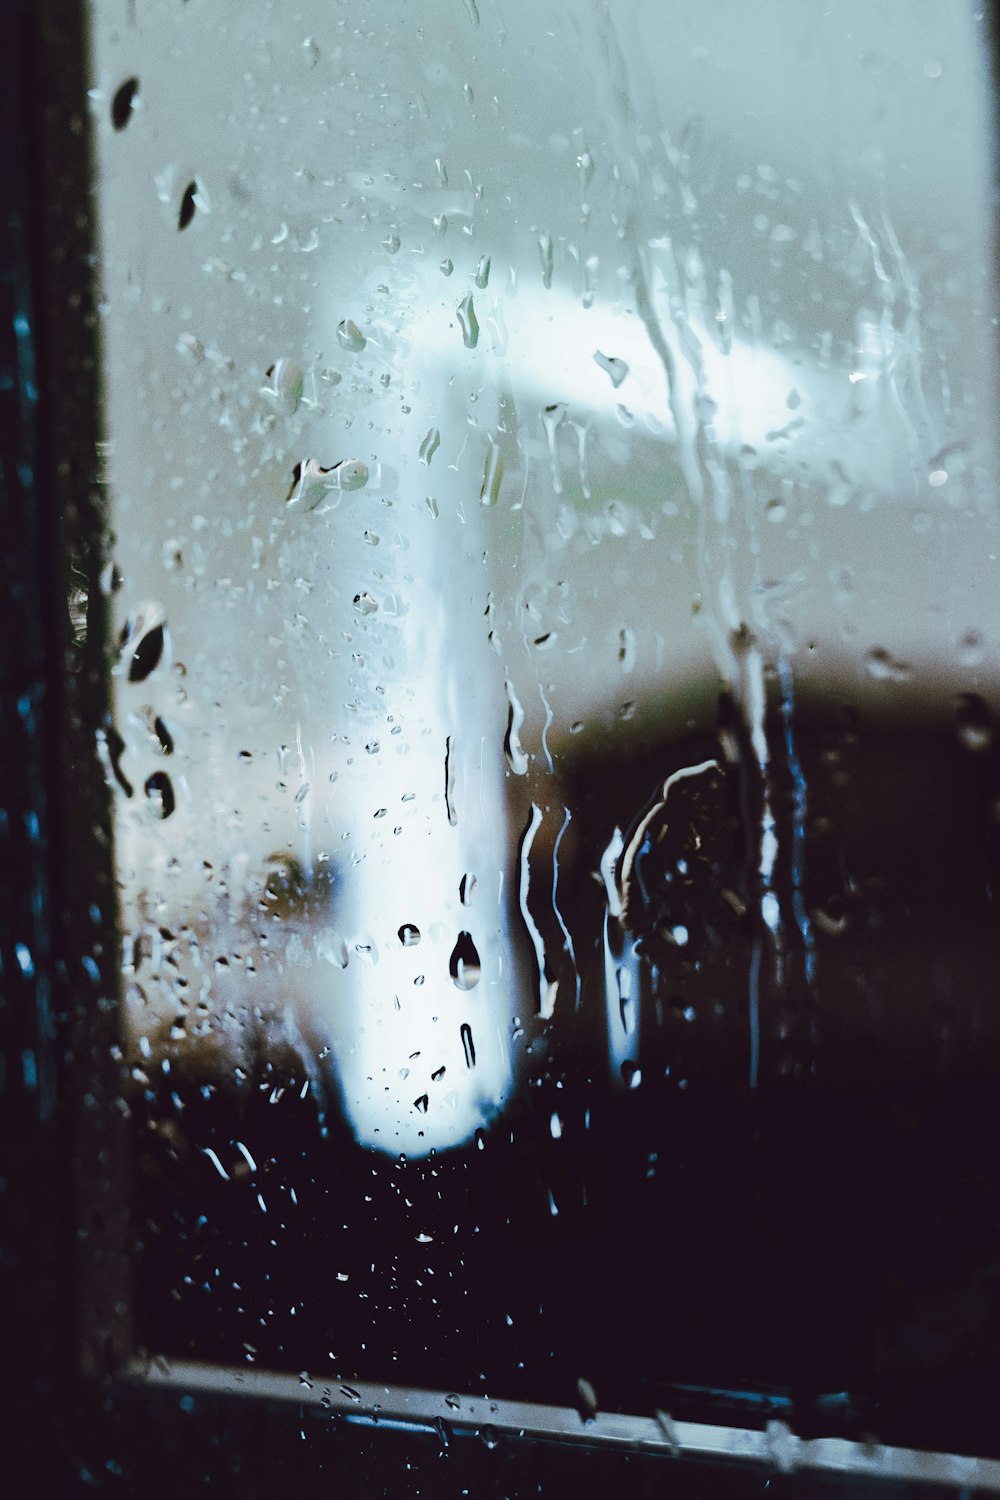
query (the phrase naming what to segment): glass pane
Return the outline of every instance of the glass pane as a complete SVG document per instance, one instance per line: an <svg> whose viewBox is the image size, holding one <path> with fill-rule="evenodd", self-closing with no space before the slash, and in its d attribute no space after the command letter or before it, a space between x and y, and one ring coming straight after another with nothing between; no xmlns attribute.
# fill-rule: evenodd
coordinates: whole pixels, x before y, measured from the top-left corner
<svg viewBox="0 0 1000 1500"><path fill-rule="evenodd" d="M110 537L103 581L113 621L113 715L98 738L112 796L121 943L121 1041L137 1171L140 1338L153 1353L306 1370L333 1383L369 1377L644 1411L718 1390L772 1392L772 1409L922 1445L973 1442L943 1393L998 1387L992 1132L1000 1020L995 1004L997 555L991 99L983 15L957 0L911 7L621 3L234 6L92 0Z"/></svg>

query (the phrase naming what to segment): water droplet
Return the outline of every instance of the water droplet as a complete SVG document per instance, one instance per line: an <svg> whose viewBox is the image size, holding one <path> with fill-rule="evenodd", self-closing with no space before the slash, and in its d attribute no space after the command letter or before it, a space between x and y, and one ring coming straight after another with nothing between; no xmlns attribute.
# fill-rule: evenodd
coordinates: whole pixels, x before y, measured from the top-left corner
<svg viewBox="0 0 1000 1500"><path fill-rule="evenodd" d="M772 498L767 503L765 507L765 513L767 520L773 524L779 524L785 521L787 517L787 510L785 505L780 498Z"/></svg>
<svg viewBox="0 0 1000 1500"><path fill-rule="evenodd" d="M352 352L357 353L363 351L366 346L367 341L364 335L352 319L344 319L337 326L337 336L341 346Z"/></svg>
<svg viewBox="0 0 1000 1500"><path fill-rule="evenodd" d="M979 631L974 629L970 629L963 633L958 646L958 658L961 665L971 667L979 665L985 657L985 642L983 634Z"/></svg>
<svg viewBox="0 0 1000 1500"><path fill-rule="evenodd" d="M593 1384L588 1380L581 1378L577 1382L576 1389L577 1409L583 1422L592 1422L598 1413L598 1405L596 1393Z"/></svg>
<svg viewBox="0 0 1000 1500"><path fill-rule="evenodd" d="M955 722L960 741L965 748L975 752L980 752L989 748L994 739L994 726L991 710L983 698L977 694L968 693L959 695L955 701Z"/></svg>
<svg viewBox="0 0 1000 1500"><path fill-rule="evenodd" d="M405 923L398 930L398 937L401 944L405 947L413 947L419 944L421 935L418 927L413 924Z"/></svg>
<svg viewBox="0 0 1000 1500"><path fill-rule="evenodd" d="M186 187L182 196L178 214L178 229L183 230L187 228L194 218L196 210L197 184L192 180Z"/></svg>
<svg viewBox="0 0 1000 1500"><path fill-rule="evenodd" d="M475 875L470 873L465 873L461 879L459 889L460 898L462 905L468 907L472 905L474 900L477 883Z"/></svg>
<svg viewBox="0 0 1000 1500"><path fill-rule="evenodd" d="M128 681L133 682L145 681L162 662L167 654L168 636L165 624L157 624L143 634L133 648L128 671ZM130 642L127 636L126 645Z"/></svg>
<svg viewBox="0 0 1000 1500"><path fill-rule="evenodd" d="M619 358L606 355L597 350L593 357L595 361L609 376L615 389L622 384L629 372L629 366L625 361Z"/></svg>
<svg viewBox="0 0 1000 1500"><path fill-rule="evenodd" d="M865 662L868 674L877 680L890 681L905 681L910 677L911 669L907 663L895 660L885 648L873 647L866 653Z"/></svg>
<svg viewBox="0 0 1000 1500"><path fill-rule="evenodd" d="M367 591L354 595L353 605L355 610L362 615L370 615L375 613L378 609L378 603Z"/></svg>
<svg viewBox="0 0 1000 1500"><path fill-rule="evenodd" d="M475 283L478 289L484 289L488 286L491 267L491 260L489 256L482 255L479 260L475 277Z"/></svg>
<svg viewBox="0 0 1000 1500"><path fill-rule="evenodd" d="M413 1101L413 1106L419 1113L426 1114L429 1107L429 1097L426 1093L421 1095Z"/></svg>
<svg viewBox="0 0 1000 1500"><path fill-rule="evenodd" d="M562 1122L557 1112L552 1112L550 1119L550 1133L552 1138L556 1140L561 1138L563 1129Z"/></svg>
<svg viewBox="0 0 1000 1500"><path fill-rule="evenodd" d="M460 1037L462 1042L466 1065L470 1069L476 1066L476 1055L471 1026L467 1023L463 1023L460 1028Z"/></svg>
<svg viewBox="0 0 1000 1500"><path fill-rule="evenodd" d="M439 264L439 269L445 277L450 277L454 269L453 261L449 258L444 258Z"/></svg>
<svg viewBox="0 0 1000 1500"><path fill-rule="evenodd" d="M449 970L452 980L460 990L469 991L478 985L481 975L481 965L478 952L469 932L461 931L449 959Z"/></svg>
<svg viewBox="0 0 1000 1500"><path fill-rule="evenodd" d="M419 458L425 465L429 466L434 455L440 445L440 430L436 427L431 427L421 443L419 449Z"/></svg>
<svg viewBox="0 0 1000 1500"><path fill-rule="evenodd" d="M458 307L457 312L465 347L471 349L477 346L479 335L479 326L474 307L472 292L468 291L465 295Z"/></svg>
<svg viewBox="0 0 1000 1500"><path fill-rule="evenodd" d="M553 269L553 245L551 235L543 234L538 237L537 243L544 287L547 289L551 289Z"/></svg>
<svg viewBox="0 0 1000 1500"><path fill-rule="evenodd" d="M928 482L932 487L937 488L944 486L947 482L949 477L947 471L942 468L936 468L931 470L928 476Z"/></svg>
<svg viewBox="0 0 1000 1500"><path fill-rule="evenodd" d="M585 309L591 307L595 299L600 269L599 256L592 255L585 261L583 271L583 280L582 303Z"/></svg>
<svg viewBox="0 0 1000 1500"><path fill-rule="evenodd" d="M504 470L503 458L499 445L490 438L485 461L483 478L480 494L480 504L493 507L498 503L499 496Z"/></svg>
<svg viewBox="0 0 1000 1500"><path fill-rule="evenodd" d="M176 803L172 783L166 772L159 771L154 773L146 780L144 788L146 796L159 819L164 820L170 817L175 809Z"/></svg>
<svg viewBox="0 0 1000 1500"><path fill-rule="evenodd" d="M528 768L528 759L520 744L519 731L524 719L524 711L515 693L512 685L509 681L505 684L509 703L508 725L504 741L504 754L511 771L516 775L525 775Z"/></svg>
<svg viewBox="0 0 1000 1500"><path fill-rule="evenodd" d="M541 419L548 447L551 465L553 489L557 495L562 493L562 484L557 442L557 430L566 417L568 408L565 403L554 403L545 407L541 415Z"/></svg>
<svg viewBox="0 0 1000 1500"><path fill-rule="evenodd" d="M113 97L111 108L111 117L113 126L116 131L123 131L130 120L138 98L139 84L138 78L133 76L123 82L116 91Z"/></svg>
<svg viewBox="0 0 1000 1500"><path fill-rule="evenodd" d="M315 67L319 61L321 56L320 48L312 38L308 37L302 42L302 47L305 54L307 65L310 67Z"/></svg>
<svg viewBox="0 0 1000 1500"><path fill-rule="evenodd" d="M436 158L434 163L438 184L443 187L448 187L448 173L445 165L441 158Z"/></svg>
<svg viewBox="0 0 1000 1500"><path fill-rule="evenodd" d="M267 385L261 388L261 393L270 405L292 415L297 410L302 399L304 384L304 373L301 366L288 359L280 358L266 370Z"/></svg>
<svg viewBox="0 0 1000 1500"><path fill-rule="evenodd" d="M400 237L396 231L391 231L382 241L383 246L390 255L395 255L400 248L401 242Z"/></svg>

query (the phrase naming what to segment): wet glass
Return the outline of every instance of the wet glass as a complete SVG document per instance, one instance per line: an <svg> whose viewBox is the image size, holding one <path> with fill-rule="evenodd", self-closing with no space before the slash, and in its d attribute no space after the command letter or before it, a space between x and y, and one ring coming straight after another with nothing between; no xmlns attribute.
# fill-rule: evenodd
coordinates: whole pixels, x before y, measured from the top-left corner
<svg viewBox="0 0 1000 1500"><path fill-rule="evenodd" d="M1000 1389L990 1138L998 1056L996 870L998 567L992 101L984 14L959 1L904 7L486 1L367 7L92 2L92 114L98 162L111 713L96 737L108 784L118 895L121 1077L134 1166L137 1338L151 1356L298 1371L343 1390L371 1378L626 1411L675 1409L715 1388L769 1393L820 1425L877 1416L887 1437L913 1442L912 1414L962 1376ZM958 1332L946 1350L926 1331L944 1317Z"/></svg>

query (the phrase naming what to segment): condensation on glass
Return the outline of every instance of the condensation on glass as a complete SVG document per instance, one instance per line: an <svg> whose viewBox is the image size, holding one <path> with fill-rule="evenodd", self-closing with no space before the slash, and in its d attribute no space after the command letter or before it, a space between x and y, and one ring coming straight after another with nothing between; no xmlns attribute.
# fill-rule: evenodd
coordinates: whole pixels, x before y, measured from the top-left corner
<svg viewBox="0 0 1000 1500"><path fill-rule="evenodd" d="M956 943L947 898L915 921L894 911L892 871L919 870L919 889L954 880L933 798L992 755L998 631L994 297L990 282L992 141L983 16L962 2L899 7L454 0L437 4L229 6L210 0L92 0L110 533L105 583L115 624L114 712L98 744L113 792L126 1052L142 1086L168 1066L208 1080L252 1071L261 1055L291 1050L324 1130L341 1117L362 1146L409 1159L503 1138L516 1099L537 1089L539 1151L584 1144L592 1096L675 1096L708 1080L744 1094L777 1079L844 1078L860 1055L918 1073L944 1044L933 994L924 1031L872 973L930 974ZM925 783L897 764L900 725L932 744ZM997 1042L992 1015L964 1024L952 1012L951 1046ZM858 823L879 828L860 869L850 852Z"/></svg>

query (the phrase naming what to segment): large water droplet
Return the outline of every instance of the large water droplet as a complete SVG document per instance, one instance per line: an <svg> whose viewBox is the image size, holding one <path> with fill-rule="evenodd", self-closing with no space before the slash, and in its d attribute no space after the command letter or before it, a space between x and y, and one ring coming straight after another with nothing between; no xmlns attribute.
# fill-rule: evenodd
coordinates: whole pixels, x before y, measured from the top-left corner
<svg viewBox="0 0 1000 1500"><path fill-rule="evenodd" d="M431 427L421 443L419 449L419 458L425 465L429 466L434 455L440 445L441 437L438 427Z"/></svg>
<svg viewBox="0 0 1000 1500"><path fill-rule="evenodd" d="M269 367L266 373L267 384L261 388L261 392L268 404L291 415L297 410L302 398L304 385L304 373L300 365L289 359L281 358Z"/></svg>
<svg viewBox="0 0 1000 1500"><path fill-rule="evenodd" d="M504 754L511 771L516 775L525 775L528 768L528 759L520 744L519 731L524 719L524 711L514 691L512 684L508 681L506 685L509 706L508 725L504 741Z"/></svg>
<svg viewBox="0 0 1000 1500"><path fill-rule="evenodd" d="M465 347L471 349L477 346L479 335L479 326L474 307L472 292L468 291L464 296L457 310L457 314L462 332Z"/></svg>
<svg viewBox="0 0 1000 1500"><path fill-rule="evenodd" d="M484 466L484 472L480 495L481 504L494 507L498 502L504 470L503 458L499 445L490 438Z"/></svg>
<svg viewBox="0 0 1000 1500"><path fill-rule="evenodd" d="M597 350L593 356L595 361L609 376L615 389L622 384L629 372L629 365L623 360L613 356L608 356Z"/></svg>
<svg viewBox="0 0 1000 1500"><path fill-rule="evenodd" d="M364 335L352 319L344 319L337 326L337 337L343 348L355 353L359 353L365 349L367 341Z"/></svg>
<svg viewBox="0 0 1000 1500"><path fill-rule="evenodd" d="M894 659L886 649L881 647L873 647L866 654L865 663L868 674L877 680L888 681L905 681L911 676L911 668L907 663Z"/></svg>
<svg viewBox="0 0 1000 1500"><path fill-rule="evenodd" d="M553 248L552 239L549 234L541 234L537 242L544 286L547 289L551 288L553 269Z"/></svg>
<svg viewBox="0 0 1000 1500"><path fill-rule="evenodd" d="M463 930L459 935L449 960L449 970L452 980L460 990L469 991L478 985L481 975L481 964L478 952L469 932Z"/></svg>
<svg viewBox="0 0 1000 1500"><path fill-rule="evenodd" d="M993 718L990 708L983 698L977 694L968 693L959 695L955 701L955 720L958 736L963 746L972 751L981 752L989 748L993 741L995 732Z"/></svg>
<svg viewBox="0 0 1000 1500"><path fill-rule="evenodd" d="M113 97L111 109L112 124L116 131L123 131L130 120L138 98L139 84L138 78L133 76L124 81L116 91Z"/></svg>

